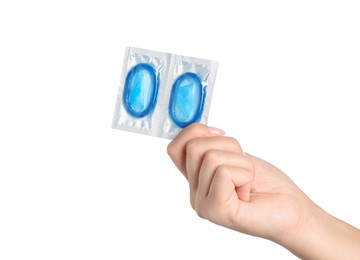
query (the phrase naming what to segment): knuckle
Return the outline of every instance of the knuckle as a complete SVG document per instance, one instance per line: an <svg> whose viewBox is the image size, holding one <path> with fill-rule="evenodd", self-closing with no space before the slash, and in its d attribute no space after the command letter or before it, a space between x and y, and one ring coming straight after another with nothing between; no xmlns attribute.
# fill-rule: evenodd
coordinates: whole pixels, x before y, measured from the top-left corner
<svg viewBox="0 0 360 260"><path fill-rule="evenodd" d="M252 173L255 171L253 162L252 161L249 157L245 156L243 156L244 164L245 164L244 168L248 170Z"/></svg>
<svg viewBox="0 0 360 260"><path fill-rule="evenodd" d="M217 180L221 180L225 178L227 178L230 173L229 167L226 165L221 165L219 166L218 166L215 172L215 175Z"/></svg>
<svg viewBox="0 0 360 260"><path fill-rule="evenodd" d="M198 142L199 137L204 136L204 134L209 132L208 128L204 125L199 123L194 123L190 125L183 131L186 131L185 136L187 136L188 137L184 140L189 139L188 144L187 142L186 147L188 150L188 145L192 143L192 141ZM179 140L180 139L176 138L173 141L168 144L167 148L167 152L170 157L172 157L178 154L179 150ZM194 146L190 146L191 150L197 146L195 144ZM178 141L174 141L177 140L178 140Z"/></svg>
<svg viewBox="0 0 360 260"><path fill-rule="evenodd" d="M197 202L196 205L195 210L198 216L203 219L207 219L207 212L204 204Z"/></svg>
<svg viewBox="0 0 360 260"><path fill-rule="evenodd" d="M204 162L208 163L206 164L214 163L218 162L218 151L214 150L209 150L205 153L204 158Z"/></svg>
<svg viewBox="0 0 360 260"><path fill-rule="evenodd" d="M190 204L194 211L195 210L196 212L196 205L195 200L196 202L196 198L193 193L194 192L190 192Z"/></svg>
<svg viewBox="0 0 360 260"><path fill-rule="evenodd" d="M204 216L202 211L198 210L196 210L197 215L201 218L204 219L206 219L205 216Z"/></svg>
<svg viewBox="0 0 360 260"><path fill-rule="evenodd" d="M167 147L167 152L170 157L173 157L175 153L175 144L174 146L173 142L170 142Z"/></svg>
<svg viewBox="0 0 360 260"><path fill-rule="evenodd" d="M195 138L191 140L187 143L186 148L186 154L197 154L199 149L200 139L201 138Z"/></svg>
<svg viewBox="0 0 360 260"><path fill-rule="evenodd" d="M251 183L252 179L253 181L254 173L246 169L243 169L241 172L241 178L244 186L245 185L249 183Z"/></svg>
<svg viewBox="0 0 360 260"><path fill-rule="evenodd" d="M245 174L248 181L250 181L253 177L254 174L253 171L247 170L245 170L244 173Z"/></svg>
<svg viewBox="0 0 360 260"><path fill-rule="evenodd" d="M190 200L190 204L192 208L192 209L196 211L196 209L194 201L191 199Z"/></svg>
<svg viewBox="0 0 360 260"><path fill-rule="evenodd" d="M231 148L238 151L242 151L241 147L238 141L233 137L226 137L228 142L228 144L230 147Z"/></svg>

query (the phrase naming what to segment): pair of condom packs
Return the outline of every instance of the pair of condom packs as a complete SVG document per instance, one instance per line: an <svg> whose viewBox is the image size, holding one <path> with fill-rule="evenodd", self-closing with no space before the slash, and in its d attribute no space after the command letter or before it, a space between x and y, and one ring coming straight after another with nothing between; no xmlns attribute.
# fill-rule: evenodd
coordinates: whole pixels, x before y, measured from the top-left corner
<svg viewBox="0 0 360 260"><path fill-rule="evenodd" d="M174 138L182 129L191 124L197 122L205 124L207 123L210 106L215 80L217 70L218 62L214 61L174 54L154 51L131 47L126 47L125 55L120 86L118 94L113 122L113 128L170 139Z"/></svg>

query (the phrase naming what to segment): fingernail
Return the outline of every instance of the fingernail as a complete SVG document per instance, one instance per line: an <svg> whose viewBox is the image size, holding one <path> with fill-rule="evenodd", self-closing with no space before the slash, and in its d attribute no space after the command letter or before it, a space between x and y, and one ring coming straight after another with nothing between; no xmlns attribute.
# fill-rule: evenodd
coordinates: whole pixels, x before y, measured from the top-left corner
<svg viewBox="0 0 360 260"><path fill-rule="evenodd" d="M210 134L214 136L225 135L225 131L224 131L221 129L213 127L208 127Z"/></svg>

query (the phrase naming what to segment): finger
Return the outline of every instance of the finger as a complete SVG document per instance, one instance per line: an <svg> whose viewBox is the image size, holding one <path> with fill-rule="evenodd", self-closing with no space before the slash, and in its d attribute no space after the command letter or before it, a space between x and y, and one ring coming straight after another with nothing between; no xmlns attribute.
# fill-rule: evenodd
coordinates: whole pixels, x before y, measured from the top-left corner
<svg viewBox="0 0 360 260"><path fill-rule="evenodd" d="M224 135L224 131L220 129L211 127L207 127L206 125L195 123L187 127L173 140L168 144L167 151L170 157L178 169L183 173L185 177L187 177L186 170L185 161L186 155L186 144L191 140L195 138L204 137L214 136L219 135Z"/></svg>
<svg viewBox="0 0 360 260"><path fill-rule="evenodd" d="M231 137L217 136L213 137L196 138L189 141L186 147L186 170L190 186L190 193L195 194L198 186L198 182L200 168L202 164L206 152L212 150L219 150L237 153L242 154L242 150L237 140ZM214 157L213 160L217 160Z"/></svg>
<svg viewBox="0 0 360 260"><path fill-rule="evenodd" d="M251 172L253 172L254 167L251 160L247 157L242 154L238 153L231 152L218 150L210 150L205 153L199 173L199 182L198 186L197 193L196 203L202 203L202 201L206 199L209 193L210 185L216 170L220 165L226 165L245 169ZM246 189L239 189L239 198L243 200L248 201L250 191L251 187L251 182Z"/></svg>
<svg viewBox="0 0 360 260"><path fill-rule="evenodd" d="M210 186L208 197L210 200L219 202L223 203L233 199L234 195L235 195L237 199L244 201L248 201L249 196L250 192L249 187L251 188L251 182L253 177L253 173L243 168L226 165L220 165L216 170ZM246 191L240 192L240 194L244 193L243 197L239 198L239 193L235 191L236 188L241 189L249 189Z"/></svg>

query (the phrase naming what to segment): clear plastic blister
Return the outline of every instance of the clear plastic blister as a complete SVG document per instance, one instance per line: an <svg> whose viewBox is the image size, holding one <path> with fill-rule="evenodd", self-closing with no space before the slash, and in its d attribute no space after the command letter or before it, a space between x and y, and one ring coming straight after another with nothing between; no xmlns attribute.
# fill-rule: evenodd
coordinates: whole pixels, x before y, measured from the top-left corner
<svg viewBox="0 0 360 260"><path fill-rule="evenodd" d="M175 137L183 128L192 123L199 122L206 124L207 122L218 62L213 61L173 54L128 47L125 52L124 63L116 105L113 123L113 128L125 130L170 139Z"/></svg>
<svg viewBox="0 0 360 260"><path fill-rule="evenodd" d="M125 51L124 63L115 111L113 124L113 128L122 129L145 134L149 134L156 121L154 115L157 107L156 104L160 102L159 97L163 96L164 89L160 88L160 82L164 82L166 79L166 72L170 63L170 55L166 53L156 52L149 50L127 47ZM153 96L146 109L140 113L142 108L138 108L140 104L137 105L137 109L135 109L131 113L131 106L127 105L129 103L126 99L134 104L138 103L140 95L138 95L138 100L134 99L131 100L126 94L127 88L126 89L127 83L132 83L127 81L131 75L139 66L145 66L152 69L155 77L154 88ZM141 75L141 70L139 77L143 77L143 83L146 83L146 75ZM141 82L138 82L137 87L141 87ZM135 85L134 92L138 91ZM146 94L150 95L150 93L142 93ZM146 96L142 98L146 100ZM137 115L134 113L138 111Z"/></svg>
<svg viewBox="0 0 360 260"><path fill-rule="evenodd" d="M183 128L192 123L197 122L207 124L209 112L218 63L215 61L207 60L179 55L175 55L169 72L168 81L168 86L166 89L166 98L169 102L165 120L163 126L162 137L167 138L172 138L178 134ZM177 90L182 88L182 90L178 91Z"/></svg>

